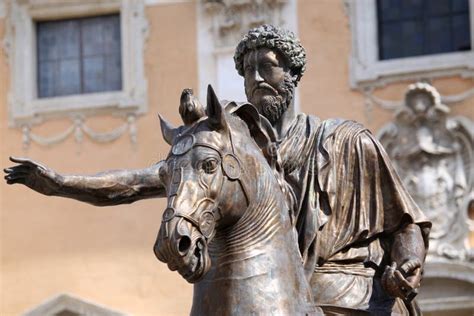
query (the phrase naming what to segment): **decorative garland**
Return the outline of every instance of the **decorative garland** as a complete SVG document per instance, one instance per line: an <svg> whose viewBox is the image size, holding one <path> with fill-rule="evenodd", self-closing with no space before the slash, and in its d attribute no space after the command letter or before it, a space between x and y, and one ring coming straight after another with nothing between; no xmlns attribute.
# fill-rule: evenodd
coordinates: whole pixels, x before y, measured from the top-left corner
<svg viewBox="0 0 474 316"><path fill-rule="evenodd" d="M364 104L366 121L369 125L372 121L374 104L386 110L394 111L398 109L403 106L404 100L386 100L378 97L373 93L375 89L374 87L368 87L361 90L365 98ZM474 88L470 88L465 91L458 94L448 95L441 96L441 103L448 105L455 105L464 101L474 96Z"/></svg>
<svg viewBox="0 0 474 316"><path fill-rule="evenodd" d="M136 118L135 115L129 115L126 122L110 131L104 132L99 132L95 131L90 127L86 125L82 117L75 117L72 125L59 134L47 137L33 133L30 125L25 125L22 127L23 141L23 148L28 149L32 141L33 142L42 146L51 146L65 141L70 135L74 134L74 137L77 143L82 143L84 138L84 133L92 140L99 143L109 143L115 141L128 131L131 143L135 145L137 142L137 130L135 122Z"/></svg>
<svg viewBox="0 0 474 316"><path fill-rule="evenodd" d="M403 100L385 100L374 95L373 92L374 88L368 88L364 90L364 94L372 104L375 104L386 110L395 110L403 105ZM471 88L459 94L441 96L441 100L443 104L452 105L462 102L474 96L474 88Z"/></svg>

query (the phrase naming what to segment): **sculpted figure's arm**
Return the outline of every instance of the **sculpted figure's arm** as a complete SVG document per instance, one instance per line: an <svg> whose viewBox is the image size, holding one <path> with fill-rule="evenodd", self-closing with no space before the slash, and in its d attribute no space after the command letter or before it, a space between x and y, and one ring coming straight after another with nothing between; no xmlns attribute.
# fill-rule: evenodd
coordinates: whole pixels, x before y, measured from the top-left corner
<svg viewBox="0 0 474 316"><path fill-rule="evenodd" d="M417 294L417 289L420 285L422 273L422 268L426 254L425 243L419 225L415 224L409 224L394 234L391 249L391 266L387 266L382 278L382 282L386 291L392 296L402 298L410 302Z"/></svg>
<svg viewBox="0 0 474 316"><path fill-rule="evenodd" d="M131 203L141 199L156 197L165 197L165 191L159 176L159 169L162 163L161 162L148 168L136 170L117 170L104 172L94 175L89 176L79 175L62 175L57 173L51 169L28 159L10 157L11 161L18 164L5 170L5 179L8 184L20 183L44 195L70 198L89 203L98 206L106 206Z"/></svg>

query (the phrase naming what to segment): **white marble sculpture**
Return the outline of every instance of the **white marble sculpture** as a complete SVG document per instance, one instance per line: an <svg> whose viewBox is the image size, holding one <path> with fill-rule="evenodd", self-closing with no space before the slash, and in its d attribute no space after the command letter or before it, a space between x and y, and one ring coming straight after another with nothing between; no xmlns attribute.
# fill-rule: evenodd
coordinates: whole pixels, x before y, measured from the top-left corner
<svg viewBox="0 0 474 316"><path fill-rule="evenodd" d="M441 103L440 95L434 87L426 83L417 83L409 86L408 90L405 96L405 105L396 113L394 122L383 127L378 136L394 163L401 178L414 199L433 224L430 236L430 244L428 258L433 257L439 259L469 261L473 259L467 244L469 233L468 205L473 195L473 174L474 156L473 135L474 123L465 117L452 117L448 116L450 109Z"/></svg>

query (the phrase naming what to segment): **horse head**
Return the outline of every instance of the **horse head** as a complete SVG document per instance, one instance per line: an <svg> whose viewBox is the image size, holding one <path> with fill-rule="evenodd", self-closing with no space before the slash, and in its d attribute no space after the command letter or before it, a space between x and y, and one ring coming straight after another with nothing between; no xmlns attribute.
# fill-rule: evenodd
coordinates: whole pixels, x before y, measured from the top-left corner
<svg viewBox="0 0 474 316"><path fill-rule="evenodd" d="M267 137L261 132L254 132L255 138L250 136L249 127L240 120L225 111L219 102L212 88L209 85L207 101L207 117L200 117L191 124L177 128L162 120L162 134L172 146L171 150L159 173L162 181L165 185L167 194L167 207L163 214L161 226L154 248L155 254L159 260L166 263L171 270L177 270L189 283L195 283L202 279L211 266L208 246L218 230L232 225L237 222L247 208L250 200L257 190L249 178L258 176L259 171L257 166L262 164L261 159L265 160L254 138L261 142L267 142ZM239 114L257 125L258 113L250 106ZM254 126L253 130L259 130Z"/></svg>

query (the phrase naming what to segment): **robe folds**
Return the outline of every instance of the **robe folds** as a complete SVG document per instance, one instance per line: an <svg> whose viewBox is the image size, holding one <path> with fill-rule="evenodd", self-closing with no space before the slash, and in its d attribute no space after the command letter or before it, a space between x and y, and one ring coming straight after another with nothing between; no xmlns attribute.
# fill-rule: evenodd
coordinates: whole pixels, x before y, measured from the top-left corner
<svg viewBox="0 0 474 316"><path fill-rule="evenodd" d="M426 246L428 246L428 236L431 224L417 206L402 184L383 148L371 133L358 122L342 120L329 120L321 121L316 117L299 114L284 137L279 142L278 149L287 184L292 197L292 212L296 229L298 233L298 240L307 278L314 288L316 303L334 305L338 302L349 307L368 310L375 299L388 301L388 305L397 303L384 294L379 282L385 266L390 263L390 237L406 224L415 223L420 226ZM343 298L349 299L346 305ZM322 293L337 291L341 293Z"/></svg>

